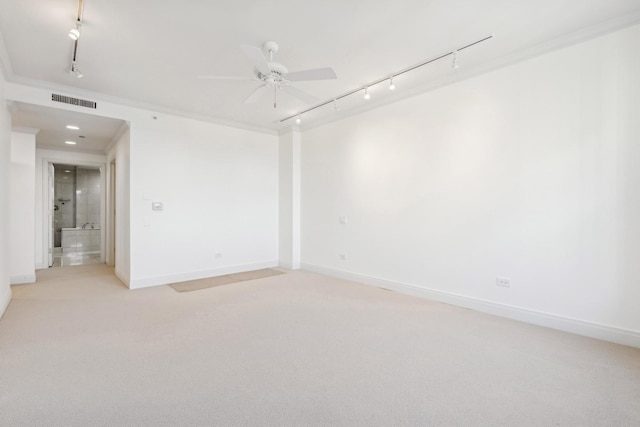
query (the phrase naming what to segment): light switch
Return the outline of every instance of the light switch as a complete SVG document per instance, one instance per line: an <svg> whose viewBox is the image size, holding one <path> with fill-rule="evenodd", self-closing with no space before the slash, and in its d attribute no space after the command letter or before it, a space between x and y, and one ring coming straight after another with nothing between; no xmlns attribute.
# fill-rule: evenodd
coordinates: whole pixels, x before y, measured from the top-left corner
<svg viewBox="0 0 640 427"><path fill-rule="evenodd" d="M163 209L163 203L161 202L152 202L152 210L155 211L162 211Z"/></svg>

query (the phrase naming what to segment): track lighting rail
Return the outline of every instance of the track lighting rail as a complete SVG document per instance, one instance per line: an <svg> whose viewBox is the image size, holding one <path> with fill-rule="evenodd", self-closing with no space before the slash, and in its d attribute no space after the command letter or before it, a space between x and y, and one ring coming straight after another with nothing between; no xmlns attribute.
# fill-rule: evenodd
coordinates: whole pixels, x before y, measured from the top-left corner
<svg viewBox="0 0 640 427"><path fill-rule="evenodd" d="M455 50L445 53L434 58L429 59L378 79L367 84L334 97L323 102L284 118L278 122L282 123L293 118L297 118L296 122L299 123L300 117L304 114L329 104L334 103L334 107L337 101L344 98L364 90L368 94L368 88L388 80L392 82L395 77L409 72L439 60L452 55L455 57L458 52L491 39L494 35L490 35L481 39L468 44Z"/></svg>

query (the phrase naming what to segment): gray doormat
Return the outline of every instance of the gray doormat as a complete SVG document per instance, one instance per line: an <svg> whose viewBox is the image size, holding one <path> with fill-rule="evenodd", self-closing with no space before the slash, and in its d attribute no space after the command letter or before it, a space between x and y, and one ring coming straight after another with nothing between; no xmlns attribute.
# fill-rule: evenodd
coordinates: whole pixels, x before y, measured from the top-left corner
<svg viewBox="0 0 640 427"><path fill-rule="evenodd" d="M262 270L257 270L207 278L171 284L170 285L176 292L187 292L240 282L257 279L283 274L283 272L272 269L260 269Z"/></svg>

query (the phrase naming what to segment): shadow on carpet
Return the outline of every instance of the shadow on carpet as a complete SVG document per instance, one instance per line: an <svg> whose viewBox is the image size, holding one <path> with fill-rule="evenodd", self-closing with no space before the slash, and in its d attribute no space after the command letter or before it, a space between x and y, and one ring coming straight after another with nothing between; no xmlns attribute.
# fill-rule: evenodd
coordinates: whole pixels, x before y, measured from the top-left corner
<svg viewBox="0 0 640 427"><path fill-rule="evenodd" d="M262 269L258 270L232 274L176 283L168 285L178 292L187 292L210 288L225 285L252 280L283 274L283 272L272 269Z"/></svg>

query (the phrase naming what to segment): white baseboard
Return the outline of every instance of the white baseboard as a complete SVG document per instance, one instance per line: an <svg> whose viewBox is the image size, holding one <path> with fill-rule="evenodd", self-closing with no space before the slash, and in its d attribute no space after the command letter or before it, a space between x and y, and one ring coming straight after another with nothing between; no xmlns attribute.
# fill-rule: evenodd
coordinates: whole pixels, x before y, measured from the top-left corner
<svg viewBox="0 0 640 427"><path fill-rule="evenodd" d="M300 267L299 263L296 263L296 265L294 265L290 263L282 261L279 261L279 267L289 270L296 270L300 269Z"/></svg>
<svg viewBox="0 0 640 427"><path fill-rule="evenodd" d="M387 280L365 275L303 263L301 267L305 270L339 278L396 291L402 293L437 301L515 320L598 339L615 343L640 348L640 332L567 317L520 307L508 305L438 290L420 287L415 285Z"/></svg>
<svg viewBox="0 0 640 427"><path fill-rule="evenodd" d="M2 295L0 295L0 319L3 316L11 300L12 296L12 294L10 286L6 288L6 291L2 292Z"/></svg>
<svg viewBox="0 0 640 427"><path fill-rule="evenodd" d="M172 275L160 276L137 279L130 280L128 285L130 289L136 289L169 284L212 277L249 271L267 268L278 267L278 260L272 260L256 263L232 266L226 266L218 268L178 274Z"/></svg>
<svg viewBox="0 0 640 427"><path fill-rule="evenodd" d="M23 284L34 283L36 282L36 276L35 272L31 274L21 275L10 276L10 284L13 285Z"/></svg>
<svg viewBox="0 0 640 427"><path fill-rule="evenodd" d="M115 276L124 284L128 287L130 287L129 284L129 276L116 268L114 270Z"/></svg>

